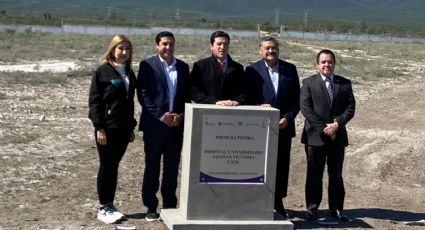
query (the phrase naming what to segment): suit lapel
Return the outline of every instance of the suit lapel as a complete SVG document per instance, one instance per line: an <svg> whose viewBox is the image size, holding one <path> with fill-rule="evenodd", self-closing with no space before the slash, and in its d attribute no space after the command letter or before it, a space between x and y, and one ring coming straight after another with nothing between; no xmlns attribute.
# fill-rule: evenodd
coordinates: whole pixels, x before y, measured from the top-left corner
<svg viewBox="0 0 425 230"><path fill-rule="evenodd" d="M266 65L262 59L259 64L260 64L260 74L266 84L267 90L267 92L274 92L274 88L273 83Z"/></svg>
<svg viewBox="0 0 425 230"><path fill-rule="evenodd" d="M335 99L337 94L338 94L340 87L340 80L339 76L335 75L334 74L333 85L333 102Z"/></svg>
<svg viewBox="0 0 425 230"><path fill-rule="evenodd" d="M168 87L167 78L166 80L167 76L166 73L165 73L160 59L158 55L156 56L155 57L155 67L160 74L161 72L161 77L160 79L164 86L167 89L166 92L169 97L168 93L169 93Z"/></svg>
<svg viewBox="0 0 425 230"><path fill-rule="evenodd" d="M317 74L316 76L315 83L319 88L320 89L319 96L324 97L325 97L328 103L329 107L331 107L332 102L327 91L325 83L322 78L320 74Z"/></svg>
<svg viewBox="0 0 425 230"><path fill-rule="evenodd" d="M285 81L284 82L285 75L289 75L290 74L286 74L286 68L284 68L284 62L280 60L278 60L279 70L278 69L279 73L279 82L278 80L279 84L278 89L283 89L283 85Z"/></svg>
<svg viewBox="0 0 425 230"><path fill-rule="evenodd" d="M225 77L231 73L234 69L233 61L229 54L227 56L227 67L225 68L225 72L223 74L224 78ZM217 64L218 66L218 63Z"/></svg>
<svg viewBox="0 0 425 230"><path fill-rule="evenodd" d="M230 73L233 69L232 65L231 60L228 56L227 59L227 66L225 66L223 74L225 78L226 74L227 76L227 73ZM217 65L219 65L218 62Z"/></svg>
<svg viewBox="0 0 425 230"><path fill-rule="evenodd" d="M176 58L176 64L177 78L177 82L176 93L175 97L177 98L180 93L181 91L182 93L182 89L184 81L182 74L184 72L181 70L181 66L178 60Z"/></svg>
<svg viewBox="0 0 425 230"><path fill-rule="evenodd" d="M221 73L218 61L217 62L216 56L215 58L212 54L209 61L211 63L209 64L211 69L213 70L212 76L218 76L223 77L226 75L222 73ZM229 72L229 63L228 65L228 70L227 68L226 73Z"/></svg>
<svg viewBox="0 0 425 230"><path fill-rule="evenodd" d="M266 63L262 60L258 62L259 67L259 71L260 75L263 79L265 86L264 85L265 89L264 92L269 96L265 97L268 98L272 99L273 103L272 103L273 105L276 101L276 92L275 94L273 83L269 73L269 71L266 66ZM271 92L272 93L267 93L267 92Z"/></svg>

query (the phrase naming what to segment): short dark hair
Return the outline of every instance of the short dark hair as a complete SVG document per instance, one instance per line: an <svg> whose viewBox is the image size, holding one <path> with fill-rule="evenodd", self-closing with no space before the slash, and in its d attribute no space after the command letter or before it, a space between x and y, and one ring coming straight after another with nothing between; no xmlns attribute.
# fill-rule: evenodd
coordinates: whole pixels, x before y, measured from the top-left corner
<svg viewBox="0 0 425 230"><path fill-rule="evenodd" d="M227 39L230 43L230 37L226 32L222 31L215 31L215 32L211 34L210 39L211 46L213 43L214 45L215 38L219 37L223 37L227 38Z"/></svg>
<svg viewBox="0 0 425 230"><path fill-rule="evenodd" d="M173 33L172 33L168 31L161 31L163 32L158 33L155 38L155 41L157 45L158 45L162 37L168 37L172 38L172 39L175 43L175 39Z"/></svg>
<svg viewBox="0 0 425 230"><path fill-rule="evenodd" d="M261 47L263 42L271 41L272 42L277 46L279 46L279 44L278 40L275 36L269 35L265 35L267 36L260 37L259 46L260 47Z"/></svg>
<svg viewBox="0 0 425 230"><path fill-rule="evenodd" d="M332 56L334 63L336 63L335 55L331 50L327 49L324 49L320 51L319 52L316 57L316 64L319 64L319 58L321 54L327 54Z"/></svg>

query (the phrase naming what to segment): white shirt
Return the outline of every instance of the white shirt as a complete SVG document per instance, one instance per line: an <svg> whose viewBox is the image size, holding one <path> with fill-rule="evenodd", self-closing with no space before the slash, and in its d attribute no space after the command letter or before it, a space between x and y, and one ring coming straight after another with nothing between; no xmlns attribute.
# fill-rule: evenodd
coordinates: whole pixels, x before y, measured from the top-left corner
<svg viewBox="0 0 425 230"><path fill-rule="evenodd" d="M176 60L174 57L171 65L167 65L169 64L163 59L162 59L160 55L159 57L163 67L163 69L166 75L168 89L169 97L169 111L172 111L173 109L174 98L176 94L177 79Z"/></svg>
<svg viewBox="0 0 425 230"><path fill-rule="evenodd" d="M126 68L125 64L116 64L116 68L119 73L121 76L123 81L124 81L126 87L127 93L129 89L129 78L126 73Z"/></svg>
<svg viewBox="0 0 425 230"><path fill-rule="evenodd" d="M322 78L323 81L326 82L327 77L322 75L323 74L320 74ZM333 83L333 76L334 78L333 74L330 76L329 77Z"/></svg>
<svg viewBox="0 0 425 230"><path fill-rule="evenodd" d="M279 79L279 67L278 63L272 68L269 67L266 61L265 64L268 70L269 74L270 77L274 87L275 92L275 96L276 95L278 91Z"/></svg>
<svg viewBox="0 0 425 230"><path fill-rule="evenodd" d="M326 87L328 88L330 83L334 83L333 82L333 76L334 78L333 73L330 77L329 75L330 82L328 80L327 82L327 77L326 77L321 74L320 74L322 78L322 79L325 83Z"/></svg>

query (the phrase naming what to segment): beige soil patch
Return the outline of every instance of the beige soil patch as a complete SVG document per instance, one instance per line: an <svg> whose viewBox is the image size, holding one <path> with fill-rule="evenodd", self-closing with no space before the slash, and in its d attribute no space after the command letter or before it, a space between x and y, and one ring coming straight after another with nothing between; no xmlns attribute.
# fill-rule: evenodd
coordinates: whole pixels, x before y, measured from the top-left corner
<svg viewBox="0 0 425 230"><path fill-rule="evenodd" d="M80 67L77 63L70 61L66 62L54 60L47 60L43 61L23 64L14 64L0 63L0 71L9 72L21 71L24 72L56 72L54 73L62 72L66 72L80 69Z"/></svg>

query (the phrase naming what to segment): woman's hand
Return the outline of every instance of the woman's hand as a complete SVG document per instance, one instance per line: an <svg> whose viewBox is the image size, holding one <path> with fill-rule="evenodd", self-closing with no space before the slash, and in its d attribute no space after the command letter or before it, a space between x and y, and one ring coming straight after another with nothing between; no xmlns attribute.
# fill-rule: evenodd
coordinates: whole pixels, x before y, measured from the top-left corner
<svg viewBox="0 0 425 230"><path fill-rule="evenodd" d="M97 130L96 134L96 138L97 142L101 145L105 145L107 144L107 140L105 131L104 129L100 129L98 130Z"/></svg>

